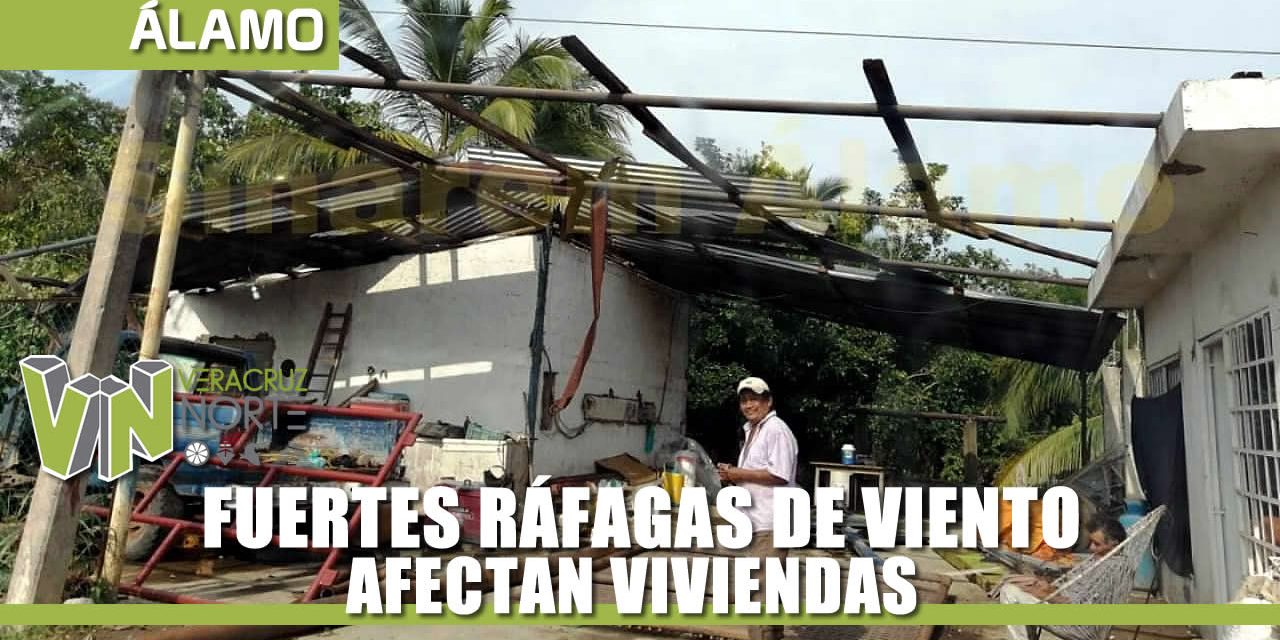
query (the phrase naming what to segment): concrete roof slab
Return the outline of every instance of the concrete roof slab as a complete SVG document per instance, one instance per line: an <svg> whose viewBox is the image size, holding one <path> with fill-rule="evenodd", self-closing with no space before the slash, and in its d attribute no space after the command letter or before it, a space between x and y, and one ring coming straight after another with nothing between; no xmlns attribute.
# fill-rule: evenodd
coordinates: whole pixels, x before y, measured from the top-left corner
<svg viewBox="0 0 1280 640"><path fill-rule="evenodd" d="M1183 83L1172 101L1099 262L1089 288L1089 305L1096 308L1123 309L1139 307L1166 284L1202 243L1212 236L1228 217L1240 208L1260 182L1280 166L1280 80L1240 79Z"/></svg>

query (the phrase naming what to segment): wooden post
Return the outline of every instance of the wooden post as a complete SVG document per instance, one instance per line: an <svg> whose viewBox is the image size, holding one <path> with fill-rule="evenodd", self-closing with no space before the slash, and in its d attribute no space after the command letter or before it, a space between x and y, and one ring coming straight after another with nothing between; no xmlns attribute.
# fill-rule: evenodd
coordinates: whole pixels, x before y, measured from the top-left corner
<svg viewBox="0 0 1280 640"><path fill-rule="evenodd" d="M172 274L187 197L188 184L194 148L200 127L200 114L205 86L205 72L193 71L185 98L185 107L179 127L166 197L161 231L158 241L139 355L140 361L158 357ZM119 585L123 569L125 548L136 480L135 474L131 472L116 482L101 575L102 580L113 590Z"/></svg>
<svg viewBox="0 0 1280 640"><path fill-rule="evenodd" d="M175 74L167 71L140 71L122 133L90 267L67 359L72 377L88 373L103 375L111 371L119 346L118 342L153 184L162 131ZM60 603L77 530L88 471L65 481L46 473L38 474L7 594L8 603Z"/></svg>
<svg viewBox="0 0 1280 640"><path fill-rule="evenodd" d="M964 460L964 470L965 484L973 486L980 484L980 470L978 454L978 436L977 421L971 418L964 421L962 449Z"/></svg>

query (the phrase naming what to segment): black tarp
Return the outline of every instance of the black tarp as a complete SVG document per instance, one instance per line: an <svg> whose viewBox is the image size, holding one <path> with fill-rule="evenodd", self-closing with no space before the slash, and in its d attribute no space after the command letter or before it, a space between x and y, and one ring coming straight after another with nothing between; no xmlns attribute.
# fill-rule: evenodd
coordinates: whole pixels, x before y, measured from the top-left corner
<svg viewBox="0 0 1280 640"><path fill-rule="evenodd" d="M1163 395L1152 398L1134 398L1131 408L1133 453L1140 483L1151 507L1165 505L1169 511L1156 532L1154 544L1155 553L1172 571L1181 576L1189 576L1192 572L1192 562L1181 389L1179 385Z"/></svg>

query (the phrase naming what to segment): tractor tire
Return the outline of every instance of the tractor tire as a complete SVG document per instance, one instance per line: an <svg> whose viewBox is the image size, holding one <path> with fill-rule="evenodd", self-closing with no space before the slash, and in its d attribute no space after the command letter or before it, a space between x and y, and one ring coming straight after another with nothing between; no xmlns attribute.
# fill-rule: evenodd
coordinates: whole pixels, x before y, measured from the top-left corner
<svg viewBox="0 0 1280 640"><path fill-rule="evenodd" d="M168 532L168 528L157 525L130 522L123 555L128 561L137 562L146 560L155 550ZM175 518L181 518L184 514L184 501L171 486L165 486L154 498L145 511L147 515ZM159 472L149 470L144 467L139 472L134 491L134 503L138 503L154 484Z"/></svg>

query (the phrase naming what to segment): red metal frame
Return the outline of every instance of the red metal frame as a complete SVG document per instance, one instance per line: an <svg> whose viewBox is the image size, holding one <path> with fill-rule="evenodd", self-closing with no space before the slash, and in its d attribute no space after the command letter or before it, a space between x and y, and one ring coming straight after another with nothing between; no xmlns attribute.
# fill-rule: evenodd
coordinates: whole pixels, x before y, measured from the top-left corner
<svg viewBox="0 0 1280 640"><path fill-rule="evenodd" d="M392 449L376 474L320 469L290 465L262 464L255 465L236 457L224 465L217 457L211 457L208 464L266 473L258 487L270 486L281 474L319 480L359 483L371 487L382 486L397 466L405 449L413 444L421 414L368 407L332 407L303 404L279 403L262 400L263 412L274 409L277 416L280 411L362 418L401 421L404 425ZM132 584L119 586L119 592L155 601L174 603L213 603L217 602L142 586L184 531L194 530L203 532L205 525L198 521L148 515L144 512L162 489L167 486L185 460L183 453L176 452L170 455L165 467L154 483L135 505L129 521L169 528L169 532L140 570ZM308 550L326 555L322 565L300 601L307 602L315 599L325 588L333 585L339 574L335 567L341 554L341 548L319 547ZM232 446L232 452L238 456L257 434L257 422L251 421ZM362 512L358 505L349 522L349 539L355 539ZM174 401L195 401L212 400L211 396L175 392ZM111 510L86 504L84 510L102 517L109 517ZM234 528L222 527L225 536L234 537L236 532ZM272 544L279 545L279 536L272 536ZM236 399L237 404L244 404L244 399Z"/></svg>

